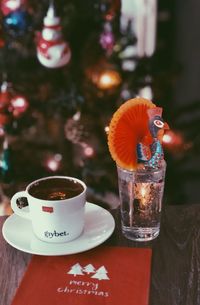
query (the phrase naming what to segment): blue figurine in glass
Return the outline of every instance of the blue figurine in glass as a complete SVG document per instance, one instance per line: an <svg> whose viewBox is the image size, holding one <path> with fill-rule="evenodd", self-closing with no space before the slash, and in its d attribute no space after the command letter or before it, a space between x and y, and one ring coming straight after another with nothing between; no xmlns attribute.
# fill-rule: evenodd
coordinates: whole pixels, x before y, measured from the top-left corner
<svg viewBox="0 0 200 305"><path fill-rule="evenodd" d="M153 140L150 146L148 147L146 146L142 143L138 143L137 148L138 162L143 164L144 167L148 169L148 168L155 169L160 167L161 163L164 158L164 155L162 145L162 141L163 135L165 130L169 128L168 124L163 120L162 115L162 108L160 107L155 107L147 110L147 112L149 120L149 129L152 136Z"/></svg>

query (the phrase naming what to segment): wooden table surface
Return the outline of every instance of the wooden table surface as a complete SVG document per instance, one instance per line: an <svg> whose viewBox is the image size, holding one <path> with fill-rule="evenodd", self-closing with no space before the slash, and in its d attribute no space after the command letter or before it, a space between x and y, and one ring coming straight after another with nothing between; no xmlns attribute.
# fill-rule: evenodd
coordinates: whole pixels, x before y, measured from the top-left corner
<svg viewBox="0 0 200 305"><path fill-rule="evenodd" d="M150 290L150 305L200 305L200 204L198 205L192 205L166 206L163 208L161 230L159 237L154 241L146 243L135 243L124 238L121 234L119 218L119 214L117 210L111 210L116 222L116 227L114 235L105 243L114 246L118 245L132 247L152 247L153 252L152 261L151 283ZM5 242L0 233L0 305L9 305L31 258L31 255L17 250L12 247ZM0 226L1 228L6 217L0 217Z"/></svg>

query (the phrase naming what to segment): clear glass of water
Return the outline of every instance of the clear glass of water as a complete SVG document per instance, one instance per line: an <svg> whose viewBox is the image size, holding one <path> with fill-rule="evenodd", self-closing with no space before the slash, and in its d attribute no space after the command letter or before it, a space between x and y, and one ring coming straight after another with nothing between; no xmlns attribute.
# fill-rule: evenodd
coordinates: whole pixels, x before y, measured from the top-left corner
<svg viewBox="0 0 200 305"><path fill-rule="evenodd" d="M117 167L120 203L121 218L122 232L126 238L137 241L148 241L156 238L159 234L163 194L165 181L166 163L163 159L160 169L142 169L135 171L130 171Z"/></svg>

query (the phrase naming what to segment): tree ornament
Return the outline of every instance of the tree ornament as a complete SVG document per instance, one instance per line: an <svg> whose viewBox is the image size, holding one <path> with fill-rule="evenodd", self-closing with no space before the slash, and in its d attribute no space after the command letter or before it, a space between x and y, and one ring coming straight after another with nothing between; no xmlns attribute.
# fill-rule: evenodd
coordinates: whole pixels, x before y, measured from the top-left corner
<svg viewBox="0 0 200 305"><path fill-rule="evenodd" d="M1 0L1 5L0 7L2 12L4 16L6 16L11 13L17 10L23 5L24 5L26 1L24 0Z"/></svg>
<svg viewBox="0 0 200 305"><path fill-rule="evenodd" d="M3 22L4 27L8 34L9 34L13 36L21 36L27 33L27 31L31 29L32 20L31 16L27 11L22 8L20 8L17 10L12 12L4 17Z"/></svg>
<svg viewBox="0 0 200 305"><path fill-rule="evenodd" d="M100 44L103 49L107 51L105 52L109 55L113 54L112 53L115 42L114 35L113 36L112 26L110 21L106 21L103 26L103 30L101 34L100 35Z"/></svg>
<svg viewBox="0 0 200 305"><path fill-rule="evenodd" d="M9 110L8 109L10 105L11 97L11 95L8 89L8 83L5 81L4 81L1 86L0 99L0 127L4 127L4 126L8 125L11 119Z"/></svg>
<svg viewBox="0 0 200 305"><path fill-rule="evenodd" d="M4 81L1 86L0 99L0 127L4 128L8 126L12 120L13 121L15 119L19 119L26 111L29 105L29 104L26 98L22 95L11 93L11 91L8 87L8 82Z"/></svg>
<svg viewBox="0 0 200 305"><path fill-rule="evenodd" d="M51 4L49 7L48 11L43 23L44 25L42 32L38 34L37 52L37 56L40 63L46 67L51 68L58 68L63 66L69 63L71 56L71 51L67 42L64 41L62 35L62 29L60 23L60 18L55 15L55 10L53 5Z"/></svg>

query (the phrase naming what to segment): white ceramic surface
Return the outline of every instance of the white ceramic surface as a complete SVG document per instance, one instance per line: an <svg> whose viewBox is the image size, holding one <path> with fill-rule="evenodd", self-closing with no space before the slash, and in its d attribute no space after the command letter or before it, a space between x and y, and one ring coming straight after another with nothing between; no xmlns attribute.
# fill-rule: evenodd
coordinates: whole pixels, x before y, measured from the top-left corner
<svg viewBox="0 0 200 305"><path fill-rule="evenodd" d="M4 239L12 246L17 249L32 254L53 256L56 255L66 255L78 253L86 251L95 247L101 244L109 238L113 232L115 227L114 217L105 209L97 205L87 202L85 209L85 224L83 233L76 239L69 242L63 243L56 243L56 244L44 242L38 239L35 235L32 230L31 222L18 216L14 214L8 217L3 226L2 231Z"/></svg>
<svg viewBox="0 0 200 305"><path fill-rule="evenodd" d="M11 207L15 214L26 219L31 220L34 233L39 239L45 242L58 243L68 242L78 237L82 233L84 226L84 221L86 197L86 193L87 187L84 182L74 177L62 176L51 176L49 177L45 177L34 181L27 186L25 191L20 191L14 194L11 200ZM74 185L82 186L81 192L75 196L59 200L55 199L51 200L33 197L30 191L31 187L40 183L50 181L55 178L57 181L65 179L65 183L67 186L67 181L74 181ZM24 197L27 198L28 204L28 208L18 208L17 200Z"/></svg>

